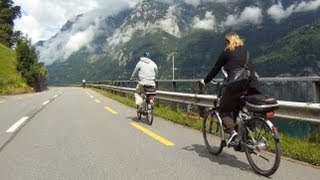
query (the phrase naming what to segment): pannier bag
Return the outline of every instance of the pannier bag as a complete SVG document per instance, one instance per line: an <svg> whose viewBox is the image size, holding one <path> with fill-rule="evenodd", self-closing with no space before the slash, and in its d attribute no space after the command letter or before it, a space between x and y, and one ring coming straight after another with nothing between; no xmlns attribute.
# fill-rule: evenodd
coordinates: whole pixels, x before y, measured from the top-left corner
<svg viewBox="0 0 320 180"><path fill-rule="evenodd" d="M247 109L252 112L265 113L273 111L279 108L279 105L276 100L275 97L270 96L261 94L258 94L254 95L244 96L245 104Z"/></svg>

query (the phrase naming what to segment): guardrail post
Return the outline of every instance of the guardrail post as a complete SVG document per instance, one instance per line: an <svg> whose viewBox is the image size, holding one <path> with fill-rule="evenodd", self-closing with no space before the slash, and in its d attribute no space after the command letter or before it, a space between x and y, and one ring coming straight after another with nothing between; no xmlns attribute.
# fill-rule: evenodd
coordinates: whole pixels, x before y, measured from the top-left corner
<svg viewBox="0 0 320 180"><path fill-rule="evenodd" d="M200 94L204 94L204 87L199 81L197 84L199 91L198 93ZM200 117L203 117L204 115L205 108L203 107L198 107Z"/></svg>
<svg viewBox="0 0 320 180"><path fill-rule="evenodd" d="M172 102L172 109L175 111L179 110L178 109L178 104L174 102ZM172 82L172 91L175 92L177 91L176 82Z"/></svg>
<svg viewBox="0 0 320 180"><path fill-rule="evenodd" d="M316 103L320 103L320 81L314 81L313 84L313 102ZM320 134L320 123L317 124L317 130L319 136Z"/></svg>
<svg viewBox="0 0 320 180"><path fill-rule="evenodd" d="M175 93L177 89L176 88L176 82L173 82L172 85L172 89Z"/></svg>
<svg viewBox="0 0 320 180"><path fill-rule="evenodd" d="M313 84L313 92L314 96L313 99L314 103L320 103L320 81L314 81Z"/></svg>

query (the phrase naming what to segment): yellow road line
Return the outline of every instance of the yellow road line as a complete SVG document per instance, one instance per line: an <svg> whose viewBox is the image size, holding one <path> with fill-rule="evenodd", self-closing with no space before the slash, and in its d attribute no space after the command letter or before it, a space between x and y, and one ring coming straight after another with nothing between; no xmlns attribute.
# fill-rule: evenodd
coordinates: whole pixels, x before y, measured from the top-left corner
<svg viewBox="0 0 320 180"><path fill-rule="evenodd" d="M164 144L168 146L174 146L174 143L173 143L166 139L147 129L140 125L134 122L132 122L131 125L140 130L144 133L157 140L163 144Z"/></svg>
<svg viewBox="0 0 320 180"><path fill-rule="evenodd" d="M118 114L118 112L106 106L104 108L108 111L112 113L113 114Z"/></svg>
<svg viewBox="0 0 320 180"><path fill-rule="evenodd" d="M97 99L95 99L95 102L100 103L102 103Z"/></svg>

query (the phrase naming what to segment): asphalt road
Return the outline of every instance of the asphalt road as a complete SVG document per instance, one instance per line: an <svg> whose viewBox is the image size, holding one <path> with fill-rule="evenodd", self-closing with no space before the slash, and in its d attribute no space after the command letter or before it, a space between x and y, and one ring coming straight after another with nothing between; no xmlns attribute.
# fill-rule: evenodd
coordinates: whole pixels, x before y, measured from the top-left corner
<svg viewBox="0 0 320 180"><path fill-rule="evenodd" d="M218 156L210 155L204 145L201 132L156 117L152 126L136 120L135 110L103 96L89 89L71 88L53 88L41 93L12 96L0 96L0 179L144 179L261 179L268 179L254 173L248 163L243 153L235 152L231 149L224 149L223 153ZM319 179L320 169L294 161L283 158L278 170L270 179L315 179Z"/></svg>

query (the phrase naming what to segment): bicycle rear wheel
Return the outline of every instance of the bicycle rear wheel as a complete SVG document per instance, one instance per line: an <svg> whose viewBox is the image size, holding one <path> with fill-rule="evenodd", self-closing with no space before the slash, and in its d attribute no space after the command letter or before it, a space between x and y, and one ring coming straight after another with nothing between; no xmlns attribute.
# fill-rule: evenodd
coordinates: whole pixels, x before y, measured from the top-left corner
<svg viewBox="0 0 320 180"><path fill-rule="evenodd" d="M138 120L141 120L142 113L141 109L137 109L137 116Z"/></svg>
<svg viewBox="0 0 320 180"><path fill-rule="evenodd" d="M146 115L147 121L149 125L152 125L153 121L153 109L150 103L146 103L147 114Z"/></svg>
<svg viewBox="0 0 320 180"><path fill-rule="evenodd" d="M223 128L219 122L219 120L217 116L218 115L211 111L204 117L203 122L203 127L202 132L203 130L203 136L205 144L208 150L211 154L216 155L220 154L222 151L224 146L224 142L225 142L223 137L224 133Z"/></svg>
<svg viewBox="0 0 320 180"><path fill-rule="evenodd" d="M279 140L277 137L277 133L268 125L265 119L255 117L249 121L249 125L247 125L249 130L247 130L247 134L245 137L245 142L255 148L246 148L245 153L249 163L255 172L264 176L269 176L275 173L279 166L281 158L281 150Z"/></svg>

